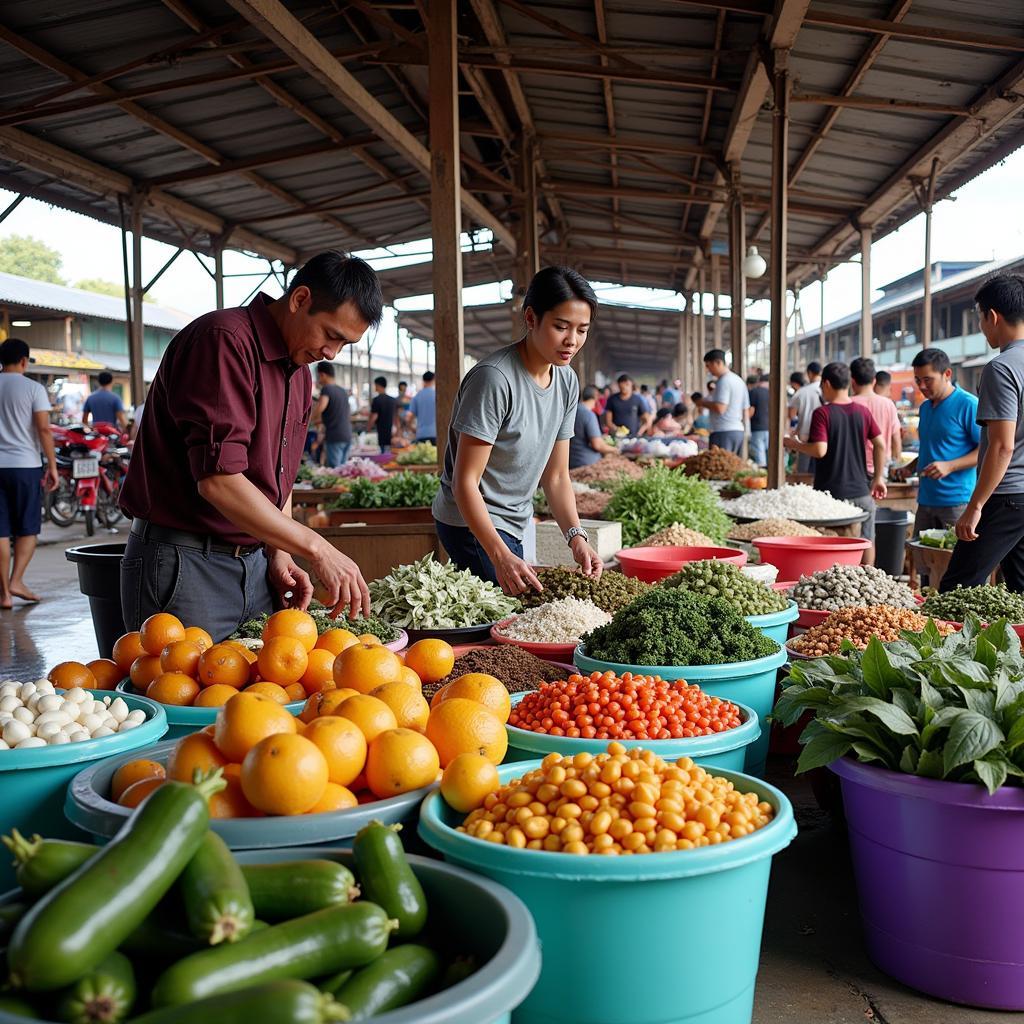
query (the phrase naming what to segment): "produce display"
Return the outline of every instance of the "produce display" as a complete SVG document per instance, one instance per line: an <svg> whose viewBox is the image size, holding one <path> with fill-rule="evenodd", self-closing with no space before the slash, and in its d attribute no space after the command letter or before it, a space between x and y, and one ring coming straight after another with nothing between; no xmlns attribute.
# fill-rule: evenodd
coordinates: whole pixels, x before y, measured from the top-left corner
<svg viewBox="0 0 1024 1024"><path fill-rule="evenodd" d="M611 615L599 608L591 601L569 597L557 600L528 609L518 615L500 630L501 635L516 640L539 643L571 643L577 641L592 629L611 621Z"/></svg>
<svg viewBox="0 0 1024 1024"><path fill-rule="evenodd" d="M627 577L619 572L604 572L599 579L585 576L577 569L563 566L539 568L536 573L544 589L541 593L532 590L521 596L521 603L527 608L569 597L589 601L602 610L613 614L642 594L650 590L651 585L635 578Z"/></svg>
<svg viewBox="0 0 1024 1024"><path fill-rule="evenodd" d="M1004 784L1019 788L1024 778L1024 750L1018 738L1024 733L1024 701L1018 698L1024 686L1024 665L1019 638L1004 618L983 629L976 616L968 615L964 628L943 638L934 623L887 644L874 637L863 652L848 651L841 657L794 663L773 717L789 726L808 710L816 716L804 732L798 771L808 771L849 754L893 771L954 782L981 783L992 793Z"/></svg>
<svg viewBox="0 0 1024 1024"><path fill-rule="evenodd" d="M922 530L917 538L922 545L948 550L953 548L957 542L957 538L954 529L943 530L934 529L930 530Z"/></svg>
<svg viewBox="0 0 1024 1024"><path fill-rule="evenodd" d="M712 559L688 563L678 572L661 581L660 586L668 588L677 588L706 597L715 597L723 599L741 616L764 615L784 610L789 605L789 598L747 575L736 565Z"/></svg>
<svg viewBox="0 0 1024 1024"><path fill-rule="evenodd" d="M377 480L361 478L353 480L345 491L326 505L326 509L353 509L408 508L429 506L440 487L439 476L425 473L400 472Z"/></svg>
<svg viewBox="0 0 1024 1024"><path fill-rule="evenodd" d="M841 608L870 605L885 605L914 610L917 606L913 593L906 584L890 576L883 570L872 566L856 565L835 565L828 569L801 578L789 592L789 596L800 608L825 611L835 611Z"/></svg>
<svg viewBox="0 0 1024 1024"><path fill-rule="evenodd" d="M418 629L437 628L458 628L499 621L519 610L519 601L504 595L498 587L477 577L468 570L460 570L450 563L439 563L430 552L418 561L397 567L384 577L369 583L372 611L395 626Z"/></svg>
<svg viewBox="0 0 1024 1024"><path fill-rule="evenodd" d="M726 664L766 657L778 651L778 646L738 614L728 602L720 598L706 598L678 588L655 587L617 613L609 624L597 628L586 638L586 653L589 657L618 664L641 666L673 666Z"/></svg>
<svg viewBox="0 0 1024 1024"><path fill-rule="evenodd" d="M674 523L662 529L641 540L637 546L641 547L658 546L711 547L719 546L719 542L698 531L689 528L679 523Z"/></svg>
<svg viewBox="0 0 1024 1024"><path fill-rule="evenodd" d="M972 613L984 621L995 621L1001 617L1015 623L1024 622L1024 595L1008 590L1003 582L995 585L987 584L966 588L959 586L948 592L930 595L921 607L923 613L954 622L963 622Z"/></svg>
<svg viewBox="0 0 1024 1024"><path fill-rule="evenodd" d="M752 467L748 467L737 472L730 481L730 488L741 493L752 490L763 490L767 488L767 472L763 469Z"/></svg>
<svg viewBox="0 0 1024 1024"><path fill-rule="evenodd" d="M500 645L493 647L482 647L473 649L457 657L449 675L435 683L423 684L423 695L429 699L436 691L459 676L478 673L493 676L500 680L510 693L534 690L543 682L553 681L564 677L564 670L519 647L508 645Z"/></svg>
<svg viewBox="0 0 1024 1024"><path fill-rule="evenodd" d="M390 474L374 460L358 457L354 457L341 466L335 467L316 467L303 463L297 474L297 483L310 483L313 487L329 489L339 487L342 483L351 479L363 478L371 480L383 480Z"/></svg>
<svg viewBox="0 0 1024 1024"><path fill-rule="evenodd" d="M433 442L418 442L399 452L395 456L395 462L400 465L436 465L438 461L438 448Z"/></svg>
<svg viewBox="0 0 1024 1024"><path fill-rule="evenodd" d="M563 681L542 684L539 690L528 694L511 710L508 725L543 734L576 738L661 740L710 735L726 731L742 724L739 708L730 702L706 695L699 687L682 681L668 682L654 676L594 672L586 677L576 674Z"/></svg>
<svg viewBox="0 0 1024 1024"><path fill-rule="evenodd" d="M832 613L821 623L788 641L788 647L800 654L816 657L840 653L846 644L852 644L856 649L865 650L873 637L885 642L899 640L905 632L920 633L928 624L930 618L917 612L886 605L843 608ZM947 623L938 623L935 630L942 636L952 633L955 628Z"/></svg>
<svg viewBox="0 0 1024 1024"><path fill-rule="evenodd" d="M722 508L727 515L739 518L762 519L775 517L792 519L800 521L827 521L853 518L861 515L862 511L858 506L836 499L827 491L818 491L805 484L787 484L778 489L752 491L738 498L722 502Z"/></svg>
<svg viewBox="0 0 1024 1024"><path fill-rule="evenodd" d="M582 855L597 854L614 855L676 852L742 839L768 824L774 816L772 807L752 793L740 793L730 781L707 772L685 757L669 764L649 750L627 748L613 741L605 754L548 755L539 768L513 780L486 798L483 806L471 812L459 828L471 837L520 849Z"/></svg>
<svg viewBox="0 0 1024 1024"><path fill-rule="evenodd" d="M580 467L570 470L570 478L575 481L596 485L616 485L624 479L638 480L644 476L645 471L643 467L619 454L607 454L594 464Z"/></svg>
<svg viewBox="0 0 1024 1024"><path fill-rule="evenodd" d="M362 616L351 619L346 616L332 617L330 609L316 601L312 601L307 611L314 621L320 635L341 628L360 637L370 634L385 644L390 643L398 639L400 635L399 629L376 615ZM269 618L268 612L242 624L232 635L232 639L260 640Z"/></svg>
<svg viewBox="0 0 1024 1024"><path fill-rule="evenodd" d="M725 537L731 523L720 507L717 495L705 481L657 465L646 471L641 479L627 482L618 487L605 511L605 518L621 521L624 546L635 546L645 537L662 528L678 523L703 533L719 542Z"/></svg>
<svg viewBox="0 0 1024 1024"><path fill-rule="evenodd" d="M813 527L806 526L794 520L783 518L769 518L758 520L750 523L736 524L728 531L728 540L751 541L756 538L763 537L808 536L820 536L820 531Z"/></svg>
<svg viewBox="0 0 1024 1024"><path fill-rule="evenodd" d="M624 453L652 458L671 459L686 459L694 455L697 450L697 444L691 440L667 437L636 438L624 442L620 450Z"/></svg>
<svg viewBox="0 0 1024 1024"><path fill-rule="evenodd" d="M684 473L708 480L732 480L741 470L752 471L751 464L738 455L713 444L706 450L687 459L680 467Z"/></svg>

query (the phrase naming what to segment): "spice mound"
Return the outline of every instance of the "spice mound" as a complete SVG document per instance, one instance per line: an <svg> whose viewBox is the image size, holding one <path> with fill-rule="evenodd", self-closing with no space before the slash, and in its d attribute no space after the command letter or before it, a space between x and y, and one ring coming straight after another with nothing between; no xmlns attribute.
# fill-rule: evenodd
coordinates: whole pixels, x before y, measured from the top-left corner
<svg viewBox="0 0 1024 1024"><path fill-rule="evenodd" d="M541 659L519 647L508 645L500 645L495 647L484 647L471 650L456 658L452 672L446 677L435 683L422 685L423 696L429 699L444 685L465 674L480 673L491 675L499 679L511 693L535 690L541 683L563 679L566 670Z"/></svg>
<svg viewBox="0 0 1024 1024"><path fill-rule="evenodd" d="M681 468L685 474L698 476L708 480L732 480L735 475L743 470L751 470L751 465L736 454L713 445L706 450L683 461Z"/></svg>
<svg viewBox="0 0 1024 1024"><path fill-rule="evenodd" d="M521 596L522 604L526 607L534 607L563 598L572 597L591 602L603 611L614 613L651 588L649 584L618 572L604 572L599 579L584 576L576 569L560 566L537 569L538 577L543 587L543 592L531 591Z"/></svg>
<svg viewBox="0 0 1024 1024"><path fill-rule="evenodd" d="M574 643L593 629L610 621L611 615L596 606L593 602L570 597L557 600L528 610L517 616L500 631L501 635L514 640L536 643Z"/></svg>
<svg viewBox="0 0 1024 1024"><path fill-rule="evenodd" d="M678 588L707 597L718 597L728 602L741 616L764 615L782 611L789 606L789 598L748 575L734 564L711 559L688 563L678 572L662 581L661 585L668 588Z"/></svg>
<svg viewBox="0 0 1024 1024"><path fill-rule="evenodd" d="M803 609L833 611L846 607L882 605L913 609L917 607L913 593L908 586L876 567L857 565L837 565L802 578L789 592L789 596Z"/></svg>
<svg viewBox="0 0 1024 1024"><path fill-rule="evenodd" d="M632 460L618 454L608 454L592 465L578 467L570 471L570 478L574 481L592 484L611 484L619 481L624 477L630 479L640 479L644 474L644 468Z"/></svg>
<svg viewBox="0 0 1024 1024"><path fill-rule="evenodd" d="M829 615L825 621L789 641L787 646L797 653L812 657L840 654L844 639L848 640L859 650L865 650L873 636L883 643L899 640L901 631L920 632L927 626L928 617L907 609L883 605L844 608ZM954 627L946 623L935 622L940 634L944 636L953 633Z"/></svg>
<svg viewBox="0 0 1024 1024"><path fill-rule="evenodd" d="M653 546L710 547L718 547L720 543L705 534L691 529L680 523L675 523L654 533L641 541L638 546L644 547Z"/></svg>
<svg viewBox="0 0 1024 1024"><path fill-rule="evenodd" d="M810 536L820 536L820 531L813 527L806 526L792 519L780 518L767 518L744 524L737 524L728 532L728 539L744 541L750 541L756 538L765 537Z"/></svg>

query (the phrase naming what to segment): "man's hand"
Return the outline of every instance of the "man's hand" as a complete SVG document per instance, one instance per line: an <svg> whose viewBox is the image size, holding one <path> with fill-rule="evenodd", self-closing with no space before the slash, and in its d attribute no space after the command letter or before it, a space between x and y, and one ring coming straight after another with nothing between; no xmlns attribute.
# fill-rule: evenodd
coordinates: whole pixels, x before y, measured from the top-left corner
<svg viewBox="0 0 1024 1024"><path fill-rule="evenodd" d="M943 479L952 472L952 467L950 462L937 460L927 465L922 471L922 475L937 480Z"/></svg>
<svg viewBox="0 0 1024 1024"><path fill-rule="evenodd" d="M283 606L307 610L313 594L313 585L308 574L300 568L289 553L279 550L273 550L268 560L268 573L271 587Z"/></svg>
<svg viewBox="0 0 1024 1024"><path fill-rule="evenodd" d="M331 610L332 615L336 616L347 607L350 619L362 615L367 617L370 613L370 598L367 586L356 563L321 538L311 559L314 573L326 592L324 602Z"/></svg>
<svg viewBox="0 0 1024 1024"><path fill-rule="evenodd" d="M981 514L981 508L969 504L955 525L955 533L958 540L968 542L976 540L978 536L976 530Z"/></svg>
<svg viewBox="0 0 1024 1024"><path fill-rule="evenodd" d="M783 445L785 449L793 451L798 451L799 442L798 438L788 435L784 435L783 440Z"/></svg>
<svg viewBox="0 0 1024 1024"><path fill-rule="evenodd" d="M911 474L910 470L906 467L901 467L890 470L890 476L894 482L905 482L906 480Z"/></svg>
<svg viewBox="0 0 1024 1024"><path fill-rule="evenodd" d="M48 466L44 474L42 483L44 491L53 492L59 487L59 477L58 472L55 466Z"/></svg>
<svg viewBox="0 0 1024 1024"><path fill-rule="evenodd" d="M508 549L504 548L503 552L499 552L496 557L492 558L498 582L503 592L511 596L518 596L532 588L538 592L543 592L543 587L539 579L531 566Z"/></svg>
<svg viewBox="0 0 1024 1024"><path fill-rule="evenodd" d="M601 576L603 569L603 564L598 554L582 536L576 535L569 546L575 561L580 565L583 575L597 579Z"/></svg>
<svg viewBox="0 0 1024 1024"><path fill-rule="evenodd" d="M882 500L886 498L887 494L887 487L884 481L880 479L877 479L872 482L871 495L874 500Z"/></svg>

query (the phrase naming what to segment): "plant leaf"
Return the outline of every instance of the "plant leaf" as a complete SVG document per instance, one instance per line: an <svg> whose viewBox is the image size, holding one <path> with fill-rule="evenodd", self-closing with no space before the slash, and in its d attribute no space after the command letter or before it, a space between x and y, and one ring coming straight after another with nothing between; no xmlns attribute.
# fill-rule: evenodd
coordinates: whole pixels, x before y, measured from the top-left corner
<svg viewBox="0 0 1024 1024"><path fill-rule="evenodd" d="M942 754L938 751L923 750L921 753L918 763L916 774L922 777L938 779L943 778L943 761Z"/></svg>
<svg viewBox="0 0 1024 1024"><path fill-rule="evenodd" d="M818 767L826 766L848 753L851 748L850 740L840 735L826 730L822 730L811 737L805 744L798 760L797 773L803 773Z"/></svg>
<svg viewBox="0 0 1024 1024"><path fill-rule="evenodd" d="M891 665L887 652L878 638L873 636L863 654L860 663L864 681L871 693L880 698L887 698L892 687L901 685L904 681L904 675Z"/></svg>
<svg viewBox="0 0 1024 1024"><path fill-rule="evenodd" d="M993 793L1005 783L1008 772L1005 758L996 751L988 757L974 760L973 765L974 770L980 780L987 787L989 794Z"/></svg>
<svg viewBox="0 0 1024 1024"><path fill-rule="evenodd" d="M958 709L943 751L943 775L947 776L956 768L965 763L983 758L1005 739L1002 731L995 722L978 712L967 709Z"/></svg>
<svg viewBox="0 0 1024 1024"><path fill-rule="evenodd" d="M893 769L897 766L892 763L888 755L872 743L864 740L859 740L852 743L852 748L861 762L868 763L877 761L889 768Z"/></svg>
<svg viewBox="0 0 1024 1024"><path fill-rule="evenodd" d="M1020 714L1012 723L1007 734L1006 741L1006 749L1010 753L1024 745L1024 714Z"/></svg>
<svg viewBox="0 0 1024 1024"><path fill-rule="evenodd" d="M915 747L909 745L903 749L900 761L899 768L902 771L909 774L914 774L917 769L920 753Z"/></svg>

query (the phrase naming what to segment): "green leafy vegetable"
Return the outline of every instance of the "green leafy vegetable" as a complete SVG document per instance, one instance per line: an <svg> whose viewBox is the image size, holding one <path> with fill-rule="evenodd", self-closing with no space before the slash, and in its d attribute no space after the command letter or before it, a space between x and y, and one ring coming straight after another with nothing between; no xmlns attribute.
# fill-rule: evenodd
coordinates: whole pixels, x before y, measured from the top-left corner
<svg viewBox="0 0 1024 1024"><path fill-rule="evenodd" d="M1003 583L995 585L987 584L966 588L958 586L950 591L929 596L921 607L921 613L950 621L963 622L968 614L973 613L983 621L993 621L1004 617L1014 623L1024 623L1024 595L1009 591Z"/></svg>
<svg viewBox="0 0 1024 1024"><path fill-rule="evenodd" d="M688 563L678 572L662 581L661 586L668 588L679 588L708 597L719 597L728 602L740 615L747 616L768 614L784 610L790 601L783 593L771 589L759 581L745 574L736 565L712 559Z"/></svg>
<svg viewBox="0 0 1024 1024"><path fill-rule="evenodd" d="M404 508L430 506L440 486L439 476L427 473L400 472L381 480L371 480L364 478L352 478L347 492L340 495L325 507L340 509Z"/></svg>

